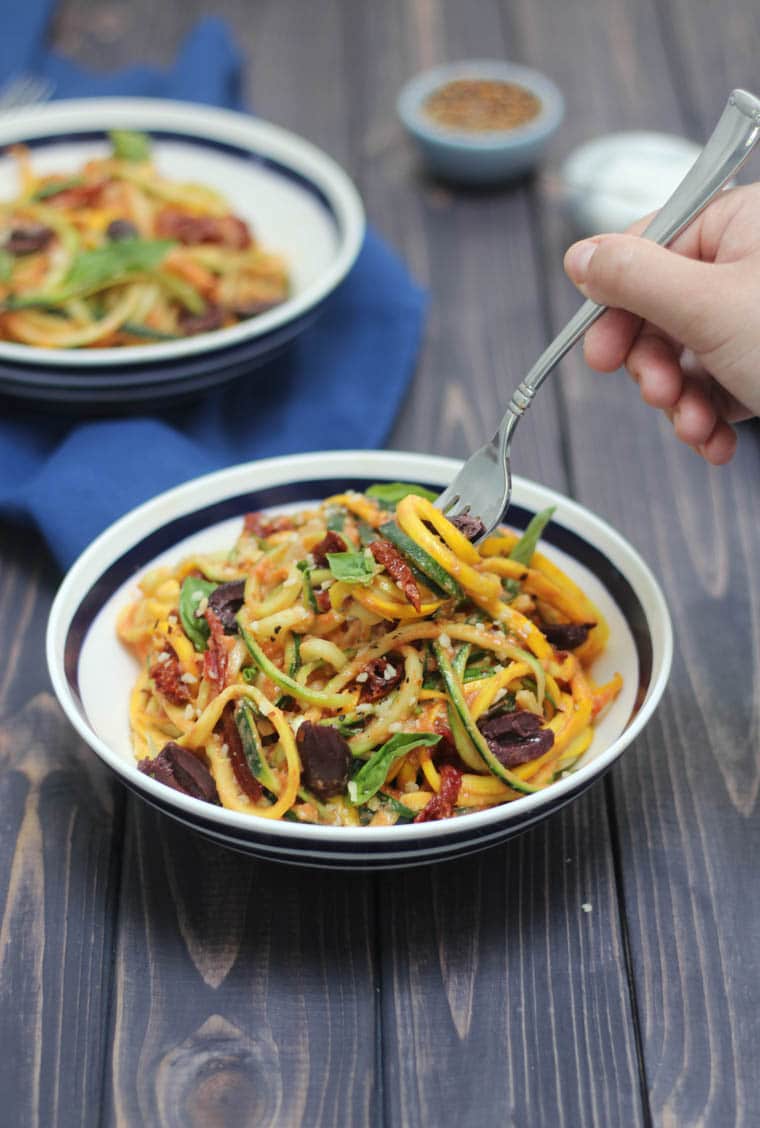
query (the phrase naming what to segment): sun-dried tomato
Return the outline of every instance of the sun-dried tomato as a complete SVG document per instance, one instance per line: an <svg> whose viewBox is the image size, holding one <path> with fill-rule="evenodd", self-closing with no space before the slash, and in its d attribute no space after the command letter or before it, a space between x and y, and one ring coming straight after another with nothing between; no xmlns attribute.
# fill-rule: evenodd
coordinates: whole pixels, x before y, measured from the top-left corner
<svg viewBox="0 0 760 1128"><path fill-rule="evenodd" d="M93 206L98 203L102 192L107 182L103 180L95 183L73 186L50 196L46 203L55 207L73 209Z"/></svg>
<svg viewBox="0 0 760 1128"><path fill-rule="evenodd" d="M367 677L360 681L362 703L367 703L379 700L386 696L399 685L404 676L404 665L400 659L397 664L392 663L385 657L379 657L371 660L360 672L359 678L366 673Z"/></svg>
<svg viewBox="0 0 760 1128"><path fill-rule="evenodd" d="M204 617L209 626L210 634L204 656L204 675L215 687L218 694L224 689L226 679L228 660L227 648L224 641L225 637L224 624L217 614L211 608L207 607Z"/></svg>
<svg viewBox="0 0 760 1128"><path fill-rule="evenodd" d="M288 515L270 516L261 512L252 512L245 515L243 529L244 533L264 539L277 532L293 530L294 526L292 520Z"/></svg>
<svg viewBox="0 0 760 1128"><path fill-rule="evenodd" d="M336 532L332 530L328 530L324 537L312 548L311 553L316 564L320 567L328 567L327 553L332 553L347 552L347 546L343 538Z"/></svg>
<svg viewBox="0 0 760 1128"><path fill-rule="evenodd" d="M159 213L156 220L156 233L158 237L174 239L185 245L216 244L238 250L248 249L252 242L251 232L245 222L235 216L227 215L219 217L211 216L195 216L171 207L165 207Z"/></svg>
<svg viewBox="0 0 760 1128"><path fill-rule="evenodd" d="M452 817L454 807L458 798L462 780L462 773L458 768L445 763L440 770L441 785L438 794L434 795L427 804L414 819L414 823L419 823Z"/></svg>
<svg viewBox="0 0 760 1128"><path fill-rule="evenodd" d="M176 654L173 649L167 648L162 653L168 657L162 658L151 665L149 673L159 692L175 705L181 705L190 701L191 696L188 686L182 679L182 669Z"/></svg>
<svg viewBox="0 0 760 1128"><path fill-rule="evenodd" d="M369 543L369 548L378 564L384 567L415 609L419 611L421 607L421 597L419 588L410 567L395 547L387 541L380 540Z"/></svg>
<svg viewBox="0 0 760 1128"><path fill-rule="evenodd" d="M221 719L223 738L226 745L229 758L236 780L242 791L254 802L258 801L262 796L262 787L252 774L245 757L241 738L234 719L235 703L230 701L223 710Z"/></svg>

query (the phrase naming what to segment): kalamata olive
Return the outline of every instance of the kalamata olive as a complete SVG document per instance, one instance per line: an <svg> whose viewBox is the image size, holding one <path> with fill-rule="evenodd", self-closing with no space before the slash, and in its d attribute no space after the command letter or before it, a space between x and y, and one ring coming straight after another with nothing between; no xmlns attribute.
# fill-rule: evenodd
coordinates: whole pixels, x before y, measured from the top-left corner
<svg viewBox="0 0 760 1128"><path fill-rule="evenodd" d="M541 727L541 717L528 711L519 710L507 713L486 713L478 722L478 727L484 736L491 751L506 768L513 768L541 756L551 748L554 742L554 735L551 729Z"/></svg>
<svg viewBox="0 0 760 1128"><path fill-rule="evenodd" d="M470 541L474 541L482 535L485 531L485 525L479 517L468 514L460 514L450 519L452 524Z"/></svg>
<svg viewBox="0 0 760 1128"><path fill-rule="evenodd" d="M41 224L28 224L30 225L16 227L12 229L4 244L5 249L12 254L19 256L35 253L45 249L54 237L55 233L53 229Z"/></svg>
<svg viewBox="0 0 760 1128"><path fill-rule="evenodd" d="M344 793L348 780L349 770L352 758L348 742L333 727L304 721L299 728L296 737L297 746L302 765L302 777L304 786L318 798L324 799Z"/></svg>
<svg viewBox="0 0 760 1128"><path fill-rule="evenodd" d="M178 325L181 331L187 336L214 330L222 327L224 319L224 311L218 306L210 304L200 313L196 315L185 311L178 317Z"/></svg>
<svg viewBox="0 0 760 1128"><path fill-rule="evenodd" d="M110 222L106 230L106 235L109 240L115 242L128 241L139 237L139 232L135 224L128 220L124 219L116 219Z"/></svg>
<svg viewBox="0 0 760 1128"><path fill-rule="evenodd" d="M186 795L219 805L219 799L215 782L212 776L200 759L191 752L170 740L155 758L145 758L138 762L139 770L154 779Z"/></svg>

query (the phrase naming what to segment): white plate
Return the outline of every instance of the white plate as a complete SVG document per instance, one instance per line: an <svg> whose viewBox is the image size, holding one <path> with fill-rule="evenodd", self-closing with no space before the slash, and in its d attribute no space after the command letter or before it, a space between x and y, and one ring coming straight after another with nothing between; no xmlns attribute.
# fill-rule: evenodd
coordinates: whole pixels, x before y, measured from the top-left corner
<svg viewBox="0 0 760 1128"><path fill-rule="evenodd" d="M598 725L594 741L575 772L546 789L497 808L450 820L385 828L338 828L271 822L209 805L176 792L138 772L130 744L127 701L136 673L136 663L116 639L117 612L136 595L135 579L157 561L178 561L191 547L224 548L235 538L243 513L264 508L297 508L349 487L362 489L376 481L401 479L438 487L449 483L459 464L449 459L394 452L330 452L254 462L202 477L163 494L133 511L101 535L70 569L53 603L47 634L47 658L54 689L70 721L98 755L136 792L166 813L218 841L256 855L305 865L356 868L403 866L452 857L497 843L523 830L576 797L607 770L648 721L666 685L672 654L672 631L664 597L652 573L632 547L608 525L577 504L540 485L516 477L508 524L522 528L533 513L551 504L558 508L542 542L542 550L584 588L610 622L610 644L593 672L600 681L619 670L624 680L623 691Z"/></svg>
<svg viewBox="0 0 760 1128"><path fill-rule="evenodd" d="M305 140L272 124L232 111L157 99L104 98L57 102L0 116L0 148L23 141L31 146L33 167L42 172L74 172L88 159L108 153L107 131L116 128L146 131L152 136L154 158L160 172L174 179L194 181L222 191L234 212L247 220L262 246L285 256L293 281L292 297L271 310L230 327L176 341L119 348L46 349L0 340L0 361L60 367L93 368L167 362L266 337L287 325L297 325L332 292L355 262L366 229L361 201L348 176L332 159ZM0 160L0 200L12 199L18 192L15 160L7 153Z"/></svg>

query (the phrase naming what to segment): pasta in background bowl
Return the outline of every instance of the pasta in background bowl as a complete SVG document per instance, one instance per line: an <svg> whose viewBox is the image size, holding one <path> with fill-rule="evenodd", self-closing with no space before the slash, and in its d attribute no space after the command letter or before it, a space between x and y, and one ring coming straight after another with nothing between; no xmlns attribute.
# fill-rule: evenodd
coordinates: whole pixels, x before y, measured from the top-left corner
<svg viewBox="0 0 760 1128"><path fill-rule="evenodd" d="M82 344L71 348L55 321L40 323L24 342L0 338L0 375L12 375L23 366L83 375L176 364L245 346L249 361L257 343L263 353L299 332L351 268L361 248L365 227L362 203L347 174L326 154L307 141L266 121L228 110L157 99L105 98L56 102L15 112L0 119L0 212L4 213L0 273L3 300L28 296L39 298L36 316L51 318L63 313L81 321ZM138 247L137 260L119 263L127 279L158 286L165 297L167 280L172 287L174 312L200 318L209 303L225 307L220 326L186 334L170 321L145 326L150 296L143 293L143 308L129 309L129 319L155 335L136 337L135 344L98 338L83 322L111 310L82 307L92 293L92 261L76 264L77 253L90 255L106 242L115 256L129 256L128 242L103 237L108 224L127 217L145 244L169 242L180 258L167 273L162 246ZM49 248L56 253L38 277L24 278L45 256L27 238L13 253L12 206L21 193L25 198L21 226L57 227ZM238 304L235 287L222 277L234 257L247 257L246 231L264 253L258 278ZM200 240L189 221L210 220ZM18 152L24 153L24 176L18 177ZM147 138L149 152L134 147L138 138ZM47 307L43 299L50 290L55 301ZM256 314L241 318L233 312L242 309ZM24 312L7 306L10 316ZM62 311L60 297L70 302Z"/></svg>
<svg viewBox="0 0 760 1128"><path fill-rule="evenodd" d="M273 747L279 725L296 737L300 727L325 721L340 725L353 753L370 767L375 756L375 773L362 769L332 795L322 794L315 807L313 773L305 792L288 759L298 744L280 733L281 748L267 764L276 774L252 800L220 806L174 789L138 767L132 742L129 703L138 672L136 661L116 635L136 626L135 600L155 597L157 589L138 589L137 582L150 570L167 579L182 559L195 559L183 576L209 585L190 593L199 602L229 580L219 572L211 582L197 565L200 558L220 560L239 536L245 514L317 512L324 499L338 495L344 502L330 503L334 512L374 483L401 480L418 483L434 492L450 480L457 466L450 460L394 453L340 452L264 461L207 476L158 497L115 524L85 552L64 581L51 612L48 634L48 660L55 690L72 723L102 759L149 802L214 839L261 856L305 864L354 868L407 865L455 856L508 838L577 796L612 764L648 720L667 682L672 645L668 613L657 583L630 545L604 523L578 505L542 487L517 479L508 523L516 529L509 542L512 546L536 513L554 506L553 518L544 531L540 550L549 568L559 569L607 623L609 638L589 668L595 684L615 686L590 733L584 722L564 747L567 764L553 764L550 776L543 780L534 773L552 760L551 754L512 770L530 786L515 790L515 779L499 780L485 763L462 764L455 756L467 756L468 744L457 741L453 762L466 781L469 811L458 817L432 817L430 821L411 821L430 804L447 770L434 751L443 716L439 704L454 684L446 662L462 662L460 644L470 640L468 708L482 716L508 693L521 695L517 713L536 711L539 692L543 723L529 725L532 731L552 724L562 703L544 704L545 698L561 695L564 689L552 682L557 654L544 655L545 680L522 654L501 654L501 670L495 669L481 638L452 639L451 634L494 632L491 620L468 624L463 622L472 608L438 599L448 618L436 626L429 606L421 618L407 605L403 624L395 618L404 597L391 575L365 550L362 555L372 576L359 602L368 636L391 635L392 664L404 658L407 681L416 679L421 652L410 642L422 623L435 652L427 696L416 700L418 722L410 726L407 716L382 716L395 694L380 694L379 704L361 700L362 681L355 680L368 666L358 634L344 673L325 667L324 678L308 672L300 680L297 666L288 675L276 644L276 627L295 614L304 628L309 612L303 601L304 583L298 584L298 599L277 608L283 589L255 592L257 599L277 598L269 607L246 609L240 602L233 610L243 618L247 636L235 660L249 672L235 681L255 692L226 688L227 697L253 701L252 713L265 747ZM185 736L194 729L206 739L221 718L209 713L202 724L204 702L195 700L197 674L204 672L202 649L192 653L183 648L163 648L198 665L175 671L167 684L183 685L183 701L172 705L174 727L167 732L179 745L200 743ZM429 733L427 749L421 740L416 760L406 765L406 779L397 782L378 771L377 754L391 742L390 762L404 761L391 741L406 730ZM319 559L301 557L303 545L288 554L301 559L316 577L316 592L335 603L346 597L347 581L321 575ZM217 776L222 793L240 795L240 780L231 768ZM212 761L229 760L229 740L215 739ZM426 499L412 496L406 508L427 521ZM317 699L294 704L294 683L313 690ZM331 701L321 714L307 711L323 704L320 693L346 696L346 702ZM301 659L301 667L324 659L312 642ZM497 805L487 806L472 794L479 787L499 798ZM254 535L249 546L259 561L267 539ZM311 548L320 546L313 538L324 531L319 519L311 518ZM349 550L340 566L359 565L362 552ZM291 682L272 682L269 658ZM155 746L137 749L139 759L151 759L161 751ZM279 804L287 819L266 817L264 810ZM489 691L474 705L473 691L479 681ZM250 659L251 652L264 651L264 670ZM354 514L345 530L348 541L354 541ZM507 686L510 663L521 679ZM516 568L501 564L503 582ZM487 678L476 668L486 654ZM489 601L476 593L481 612ZM585 732L586 749L574 739ZM334 651L330 660L339 666L342 660ZM225 649L238 645L230 634ZM387 805L393 808L392 817L382 816ZM470 738L478 747L478 735L470 730ZM176 607L177 588L168 601ZM307 754L300 765L309 773ZM430 594L421 580L423 600ZM478 565L481 577L492 572ZM560 684L567 690L566 670ZM396 699L405 691L394 686ZM521 604L532 615L530 601ZM392 613L382 602L392 600Z"/></svg>

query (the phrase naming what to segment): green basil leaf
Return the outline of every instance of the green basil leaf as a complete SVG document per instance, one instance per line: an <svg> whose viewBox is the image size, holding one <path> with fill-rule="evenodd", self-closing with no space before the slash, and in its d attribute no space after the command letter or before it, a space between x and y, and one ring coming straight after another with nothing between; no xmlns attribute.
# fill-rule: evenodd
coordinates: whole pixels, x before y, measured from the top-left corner
<svg viewBox="0 0 760 1128"><path fill-rule="evenodd" d="M82 177L75 176L66 179L62 179L55 182L44 185L35 192L31 197L32 201L37 202L45 200L71 188L78 187L85 183Z"/></svg>
<svg viewBox="0 0 760 1128"><path fill-rule="evenodd" d="M375 561L364 552L348 552L327 553L326 556L330 570L335 579L349 583L370 584L376 572Z"/></svg>
<svg viewBox="0 0 760 1128"><path fill-rule="evenodd" d="M135 162L149 160L151 151L151 141L147 134L138 131L117 129L109 132L109 136L113 149L113 155L117 158Z"/></svg>
<svg viewBox="0 0 760 1128"><path fill-rule="evenodd" d="M104 285L114 285L123 275L154 270L163 260L174 244L171 240L153 240L133 239L107 244L92 250L80 252L74 259L68 272L62 281L60 288L67 298L79 293L98 289Z"/></svg>
<svg viewBox="0 0 760 1128"><path fill-rule="evenodd" d="M552 506L536 514L531 520L522 536L509 554L509 558L527 566L529 566L536 548L544 529L555 512L555 507Z"/></svg>
<svg viewBox="0 0 760 1128"><path fill-rule="evenodd" d="M374 498L383 508L394 509L398 502L410 494L423 497L432 502L438 495L427 489L415 484L398 482L378 483L371 486L366 490L366 496Z"/></svg>
<svg viewBox="0 0 760 1128"><path fill-rule="evenodd" d="M400 756L419 746L434 746L441 738L438 733L396 733L378 749L373 754L347 786L349 800L356 806L366 803L382 786L394 761Z"/></svg>
<svg viewBox="0 0 760 1128"><path fill-rule="evenodd" d="M336 507L329 510L326 522L327 531L333 531L339 533L343 531L347 514L347 510L342 507Z"/></svg>
<svg viewBox="0 0 760 1128"><path fill-rule="evenodd" d="M14 263L14 256L4 248L0 248L0 282L4 283L10 281L12 275Z"/></svg>
<svg viewBox="0 0 760 1128"><path fill-rule="evenodd" d="M179 608L181 621L186 634L197 651L206 651L206 642L209 636L209 628L205 619L195 615L204 596L207 597L220 585L197 577L188 577L183 583L180 593Z"/></svg>

